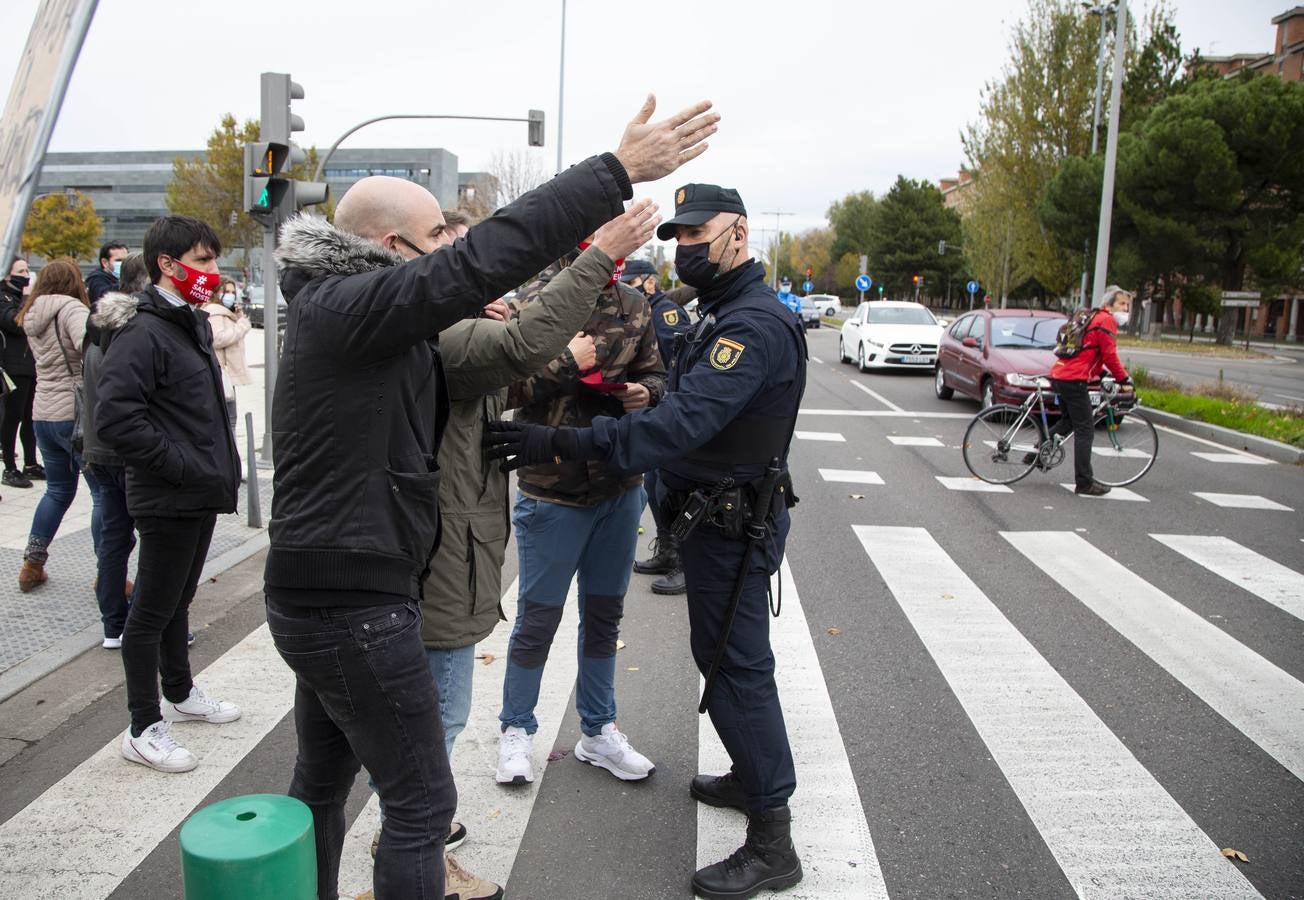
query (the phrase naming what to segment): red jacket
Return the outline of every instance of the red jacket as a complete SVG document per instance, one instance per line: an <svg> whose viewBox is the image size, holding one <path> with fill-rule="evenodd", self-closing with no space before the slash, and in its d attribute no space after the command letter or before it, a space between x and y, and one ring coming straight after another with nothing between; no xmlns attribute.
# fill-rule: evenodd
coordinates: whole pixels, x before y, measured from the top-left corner
<svg viewBox="0 0 1304 900"><path fill-rule="evenodd" d="M1073 381L1095 381L1106 368L1119 381L1129 377L1118 355L1116 339L1118 331L1117 323L1109 311L1100 308L1092 318L1083 339L1082 349L1074 357L1057 359L1048 375L1051 379Z"/></svg>

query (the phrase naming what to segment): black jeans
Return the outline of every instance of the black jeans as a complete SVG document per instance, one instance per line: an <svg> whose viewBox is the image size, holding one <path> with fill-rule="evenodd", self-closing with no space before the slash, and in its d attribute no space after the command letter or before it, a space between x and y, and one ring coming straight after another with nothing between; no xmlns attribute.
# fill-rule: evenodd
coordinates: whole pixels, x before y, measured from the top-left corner
<svg viewBox="0 0 1304 900"><path fill-rule="evenodd" d="M307 608L267 600L268 626L280 655L296 675L295 718L299 749L289 793L312 810L317 854L318 896L324 900L337 899L340 858L345 831L344 805L358 772L365 765L386 812L373 873L376 900L444 900L443 848L456 806L456 792L444 742L437 693L421 638L420 615L416 601L378 606Z"/></svg>
<svg viewBox="0 0 1304 900"><path fill-rule="evenodd" d="M1072 431L1074 438L1074 465L1076 488L1087 488L1094 482L1091 458L1094 427L1088 382L1078 380L1051 380L1052 387L1059 396L1063 414L1051 430L1052 435L1066 436Z"/></svg>
<svg viewBox="0 0 1304 900"><path fill-rule="evenodd" d="M208 551L216 519L215 513L199 518L141 517L135 520L141 537L135 600L130 606L123 635L122 655L133 736L161 719L159 693L160 675L163 696L171 702L182 702L189 696L192 684L187 645L188 613Z"/></svg>
<svg viewBox="0 0 1304 900"><path fill-rule="evenodd" d="M0 425L0 450L3 454L4 468L17 470L16 457L16 439L21 436L24 464L29 465L40 463L37 455L33 419L33 408L35 388L35 377L11 376L16 388L4 398L3 421Z"/></svg>
<svg viewBox="0 0 1304 900"><path fill-rule="evenodd" d="M124 593L130 555L135 546L135 521L127 509L125 478L125 470L122 466L90 464L89 467L99 487L100 541L97 557L96 599L99 607L106 637L120 637L123 632L131 599Z"/></svg>
<svg viewBox="0 0 1304 900"><path fill-rule="evenodd" d="M667 536L669 531L665 513L657 499L659 481L658 470L653 469L643 474L644 486L656 529L656 537L661 538Z"/></svg>

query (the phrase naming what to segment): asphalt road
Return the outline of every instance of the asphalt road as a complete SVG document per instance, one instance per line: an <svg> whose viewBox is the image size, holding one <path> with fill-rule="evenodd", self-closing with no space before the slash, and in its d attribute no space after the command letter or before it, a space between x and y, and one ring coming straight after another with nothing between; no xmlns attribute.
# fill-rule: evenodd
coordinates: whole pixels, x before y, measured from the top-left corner
<svg viewBox="0 0 1304 900"><path fill-rule="evenodd" d="M1119 353L1127 366L1144 366L1154 374L1172 378L1188 386L1218 382L1221 373L1223 380L1257 397L1260 401L1280 406L1304 407L1304 349L1284 346L1271 351L1272 359L1221 359L1170 352L1124 349Z"/></svg>
<svg viewBox="0 0 1304 900"><path fill-rule="evenodd" d="M811 331L811 376L791 460L799 497L788 547L783 612L771 629L800 784L792 802L807 878L791 897L1298 897L1304 887L1304 472L1163 431L1158 462L1129 499L1080 499L1060 485L1072 481L1068 464L997 493L970 491L958 446L973 402L937 400L923 373L864 375L836 363L836 331ZM208 725L186 730L212 783L151 774L101 751L126 723L118 657L96 649L0 706L0 734L14 752L0 770L0 893L28 898L181 898L176 837L181 820L199 805L236 794L285 790L295 751L288 687L260 640L259 556L200 590L195 666L247 707L239 743L217 744ZM630 785L563 755L575 741L573 619L563 622L541 692L536 753L543 774L531 791L509 791L491 783L506 624L481 647L472 720L454 755L462 819L472 837L455 855L470 869L507 882L509 898L687 898L691 869L732 849L742 838L742 817L694 806L686 791L691 774L721 766L709 726L694 713L699 682L688 653L684 600L653 597L637 575L628 594L617 669L621 728L659 767L647 782ZM374 820L363 778L351 796L342 889L368 887L365 848ZM1262 499L1219 500L1288 509L1222 507L1194 492ZM1220 848L1241 850L1249 864L1226 860ZM505 588L516 575L510 547Z"/></svg>

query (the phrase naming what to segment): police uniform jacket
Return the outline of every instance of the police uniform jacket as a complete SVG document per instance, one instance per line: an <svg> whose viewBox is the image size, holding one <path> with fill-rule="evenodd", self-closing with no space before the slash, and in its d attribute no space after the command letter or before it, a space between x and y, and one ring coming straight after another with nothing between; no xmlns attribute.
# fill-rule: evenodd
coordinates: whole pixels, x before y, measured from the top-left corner
<svg viewBox="0 0 1304 900"><path fill-rule="evenodd" d="M692 326L688 313L663 292L659 291L650 298L653 322L659 348L664 365L669 370L671 364L674 344L677 335L691 330Z"/></svg>

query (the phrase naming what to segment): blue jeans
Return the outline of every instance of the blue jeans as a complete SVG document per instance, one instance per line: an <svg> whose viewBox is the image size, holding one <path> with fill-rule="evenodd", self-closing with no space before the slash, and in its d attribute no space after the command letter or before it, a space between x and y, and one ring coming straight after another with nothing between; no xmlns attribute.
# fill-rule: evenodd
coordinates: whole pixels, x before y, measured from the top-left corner
<svg viewBox="0 0 1304 900"><path fill-rule="evenodd" d="M98 486L100 534L97 556L98 565L95 591L106 637L120 637L123 631L131 598L125 595L125 586L128 576L129 558L136 544L134 519L127 509L125 470L122 466L87 464L87 473L93 477Z"/></svg>
<svg viewBox="0 0 1304 900"><path fill-rule="evenodd" d="M46 490L35 511L30 533L30 543L39 546L40 559L30 551L28 557L44 564L46 549L55 536L66 512L76 496L78 475L82 468L80 456L72 448L71 440L73 421L48 421L36 420L34 424L37 444L43 459L47 479ZM84 470L83 474L92 493L92 508L91 529L93 545L98 555L101 528L99 504L99 485L91 472Z"/></svg>
<svg viewBox="0 0 1304 900"><path fill-rule="evenodd" d="M444 732L444 742L447 754L451 760L455 738L464 730L468 720L472 697L472 686L475 658L475 644L454 649L426 649L427 662L435 682L439 698L440 717Z"/></svg>
<svg viewBox="0 0 1304 900"><path fill-rule="evenodd" d="M519 588L517 614L510 639L500 718L503 728L518 727L533 735L538 726L535 713L542 675L573 576L578 572L579 631L576 707L584 735L594 736L617 718L614 691L616 642L637 541L637 531L646 497L641 485L594 507L572 507L519 496L513 511L519 562Z"/></svg>
<svg viewBox="0 0 1304 900"><path fill-rule="evenodd" d="M361 765L366 765L386 809L374 870L376 900L444 900L443 848L456 806L456 792L444 745L438 701L420 635L420 613L416 601L378 606L311 608L287 605L267 600L267 621L275 646L296 677L295 714L298 752L289 795L303 801L313 813L319 898L338 898L338 872L346 825L343 808Z"/></svg>

